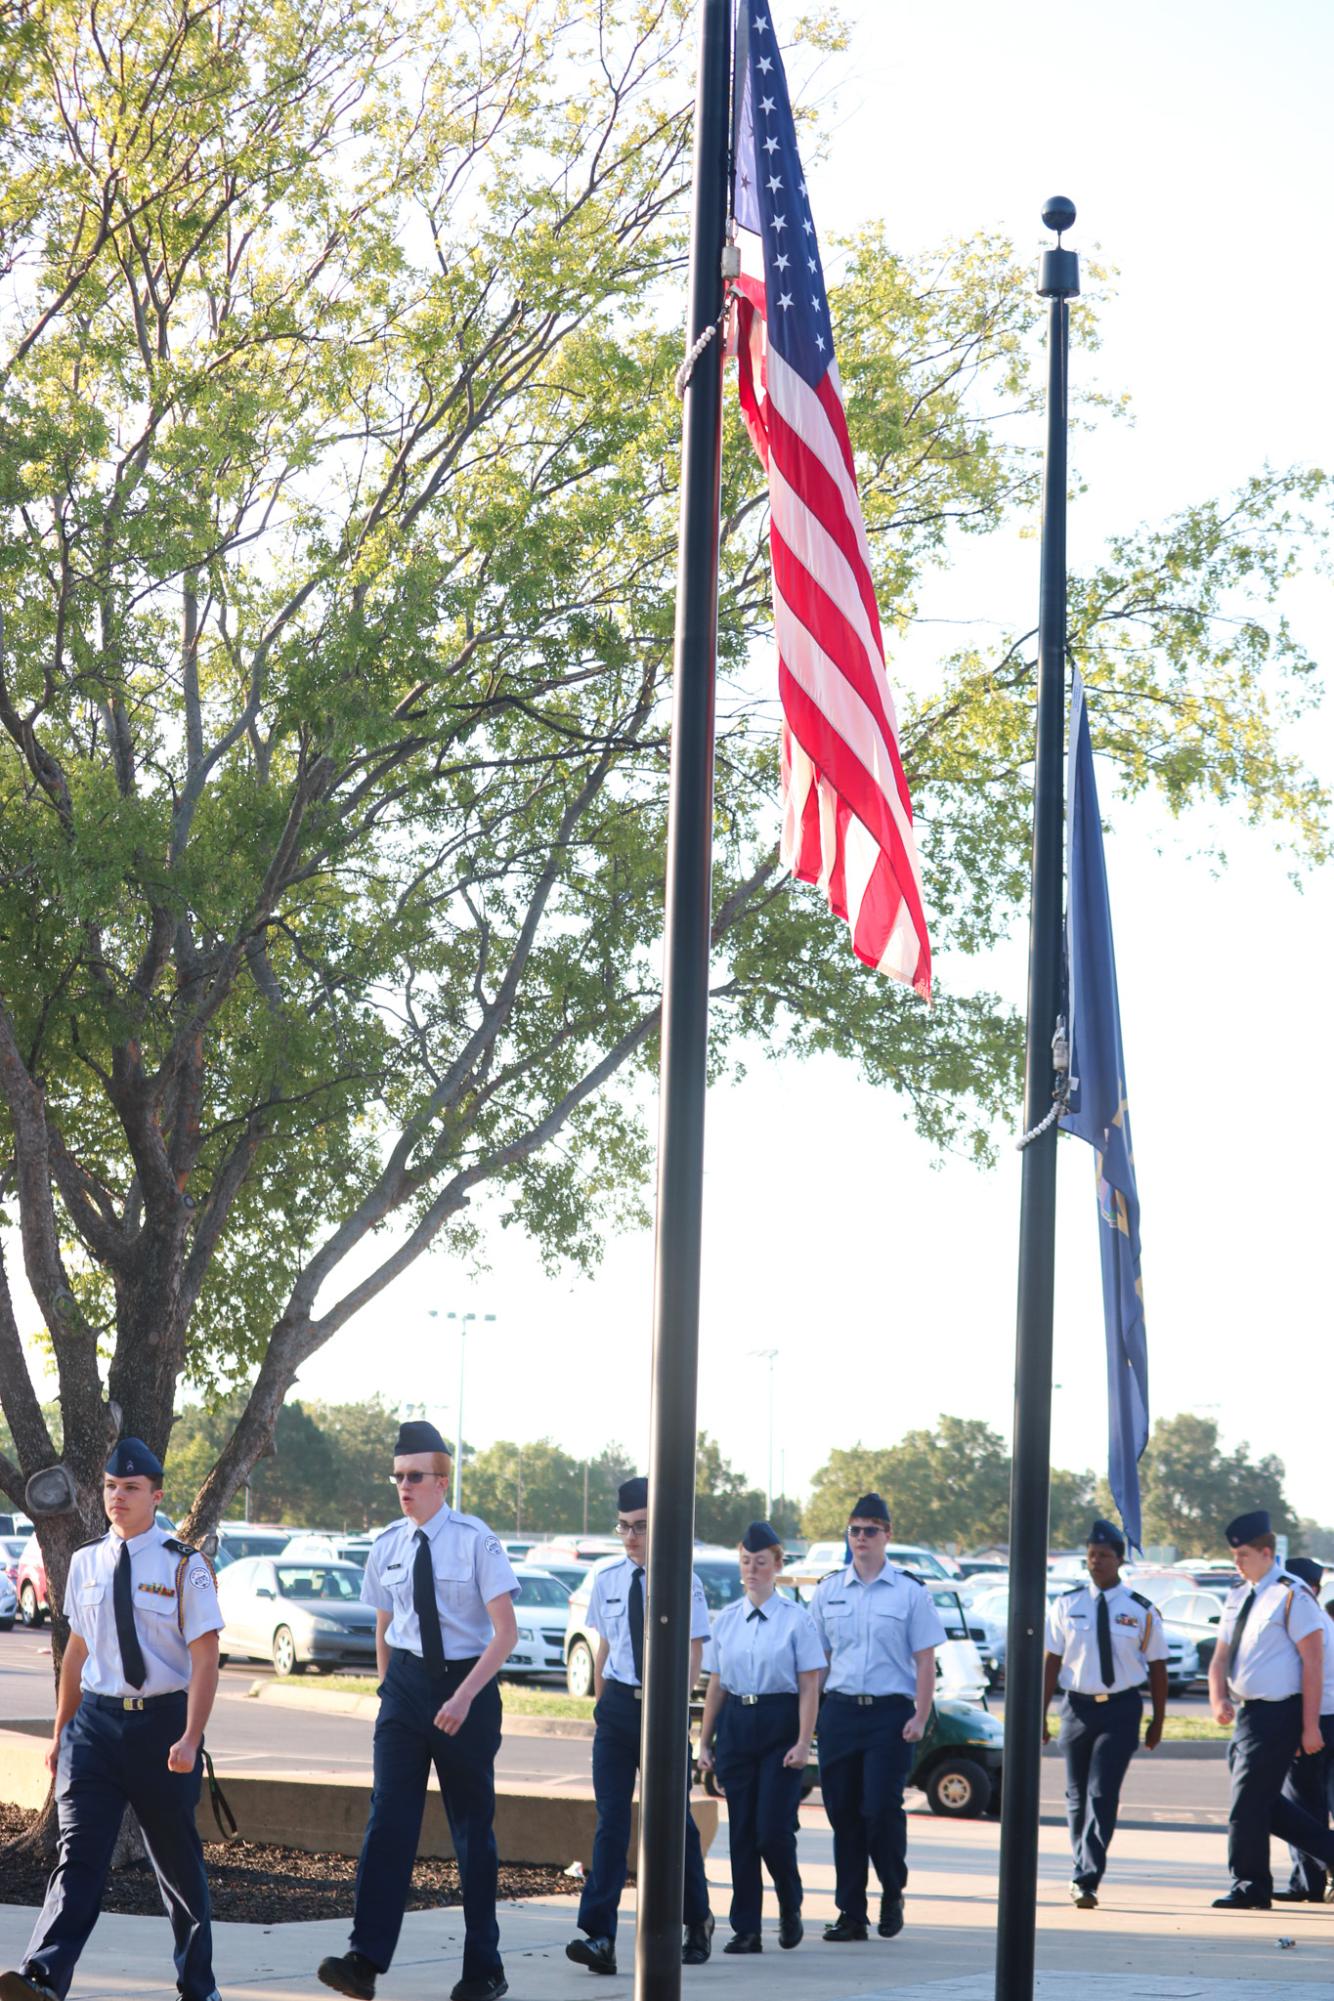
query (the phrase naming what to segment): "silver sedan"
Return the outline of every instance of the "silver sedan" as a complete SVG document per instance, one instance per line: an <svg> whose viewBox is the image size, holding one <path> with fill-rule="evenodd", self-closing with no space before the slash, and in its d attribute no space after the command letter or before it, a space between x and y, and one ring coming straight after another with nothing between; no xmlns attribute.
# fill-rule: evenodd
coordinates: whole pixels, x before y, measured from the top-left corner
<svg viewBox="0 0 1334 2001"><path fill-rule="evenodd" d="M360 1601L362 1570L354 1564L334 1561L287 1561L253 1556L228 1565L218 1576L218 1596L225 1623L219 1642L222 1657L271 1660L277 1675L301 1674L310 1666L327 1673L339 1668L374 1670L376 1658L374 1609Z"/></svg>

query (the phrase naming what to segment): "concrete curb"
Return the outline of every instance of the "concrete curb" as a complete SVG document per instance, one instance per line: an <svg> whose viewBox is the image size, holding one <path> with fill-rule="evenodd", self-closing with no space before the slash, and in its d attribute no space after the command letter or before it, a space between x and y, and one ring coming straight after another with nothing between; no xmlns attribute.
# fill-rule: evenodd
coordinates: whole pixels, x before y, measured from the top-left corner
<svg viewBox="0 0 1334 2001"><path fill-rule="evenodd" d="M370 1775L356 1778L312 1777L301 1771L255 1775L222 1768L218 1778L244 1840L293 1848L312 1854L333 1853L358 1855L370 1808ZM597 1811L590 1791L554 1794L497 1786L494 1832L502 1860L565 1867L574 1859L590 1864ZM45 1803L49 1782L44 1760L49 1726L12 1726L0 1727L0 1799L33 1810ZM418 1847L420 1856L448 1859L455 1854L438 1789L430 1787ZM690 1809L707 1855L720 1824L718 1802L705 1798L692 1800ZM202 1840L218 1840L207 1786L202 1788L196 1823ZM633 1809L629 1857L638 1851L638 1804Z"/></svg>
<svg viewBox="0 0 1334 2001"><path fill-rule="evenodd" d="M374 1717L378 1712L379 1698L373 1691L363 1695L339 1691L321 1692L318 1686L293 1685L286 1681L256 1680L248 1691L249 1698L272 1704L324 1714ZM575 1718L518 1716L506 1713L502 1730L506 1737L543 1737L591 1740L594 1733L593 1722Z"/></svg>

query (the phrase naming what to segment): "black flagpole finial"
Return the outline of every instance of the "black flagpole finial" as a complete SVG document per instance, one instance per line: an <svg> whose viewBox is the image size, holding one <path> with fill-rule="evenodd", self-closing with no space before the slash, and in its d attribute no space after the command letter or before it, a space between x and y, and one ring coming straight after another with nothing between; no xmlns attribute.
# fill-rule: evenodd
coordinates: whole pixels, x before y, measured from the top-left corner
<svg viewBox="0 0 1334 2001"><path fill-rule="evenodd" d="M1077 213L1074 203L1064 196L1052 196L1045 204L1042 213L1043 222L1050 229L1057 233L1059 243L1061 233L1073 226Z"/></svg>
<svg viewBox="0 0 1334 2001"><path fill-rule="evenodd" d="M1073 225L1076 218L1076 205L1066 197L1054 196L1047 201L1042 212L1043 223L1057 235L1057 248L1044 252L1041 261L1038 291L1040 297L1066 299L1079 295L1078 255L1061 246L1061 234Z"/></svg>

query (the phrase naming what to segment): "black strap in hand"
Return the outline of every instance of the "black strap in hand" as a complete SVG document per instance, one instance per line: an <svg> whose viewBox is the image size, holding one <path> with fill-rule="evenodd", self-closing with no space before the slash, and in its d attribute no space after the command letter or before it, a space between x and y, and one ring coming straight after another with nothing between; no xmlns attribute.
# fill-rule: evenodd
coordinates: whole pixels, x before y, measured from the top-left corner
<svg viewBox="0 0 1334 2001"><path fill-rule="evenodd" d="M642 1567L635 1567L628 1594L628 1616L633 1667L637 1682L642 1686L644 1665L644 1632L645 1610Z"/></svg>
<svg viewBox="0 0 1334 2001"><path fill-rule="evenodd" d="M419 1625L424 1663L429 1672L438 1677L444 1676L445 1659L430 1544L424 1530L419 1529L415 1536L417 1548L413 1566L413 1601Z"/></svg>
<svg viewBox="0 0 1334 2001"><path fill-rule="evenodd" d="M135 1627L130 1552L127 1541L122 1540L113 1583L113 1610L123 1673L128 1684L135 1689L142 1688L147 1677L147 1670Z"/></svg>
<svg viewBox="0 0 1334 2001"><path fill-rule="evenodd" d="M1096 1627L1100 1670L1105 1687L1110 1689L1116 1677L1110 1625L1110 1616L1106 1596L1100 1592L1097 1602Z"/></svg>

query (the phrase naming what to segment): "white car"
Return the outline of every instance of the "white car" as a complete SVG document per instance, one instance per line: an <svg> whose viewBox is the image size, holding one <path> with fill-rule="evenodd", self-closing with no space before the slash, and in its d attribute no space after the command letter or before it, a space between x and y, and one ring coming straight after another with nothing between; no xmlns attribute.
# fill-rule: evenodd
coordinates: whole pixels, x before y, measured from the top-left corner
<svg viewBox="0 0 1334 2001"><path fill-rule="evenodd" d="M284 1561L316 1561L353 1563L364 1570L374 1538L365 1534L347 1536L321 1533L299 1533L291 1538L281 1553Z"/></svg>
<svg viewBox="0 0 1334 2001"><path fill-rule="evenodd" d="M783 1577L795 1587L801 1602L809 1603L818 1584L825 1575L844 1566L848 1560L845 1538L812 1543L804 1557L785 1566ZM909 1570L924 1581L954 1581L946 1565L936 1553L922 1546L888 1543L885 1552L888 1560L901 1569Z"/></svg>
<svg viewBox="0 0 1334 2001"><path fill-rule="evenodd" d="M514 1571L521 1590L514 1604L517 1632L515 1646L500 1672L508 1680L566 1681L565 1646L570 1594L565 1585L547 1571L535 1566L519 1565Z"/></svg>

